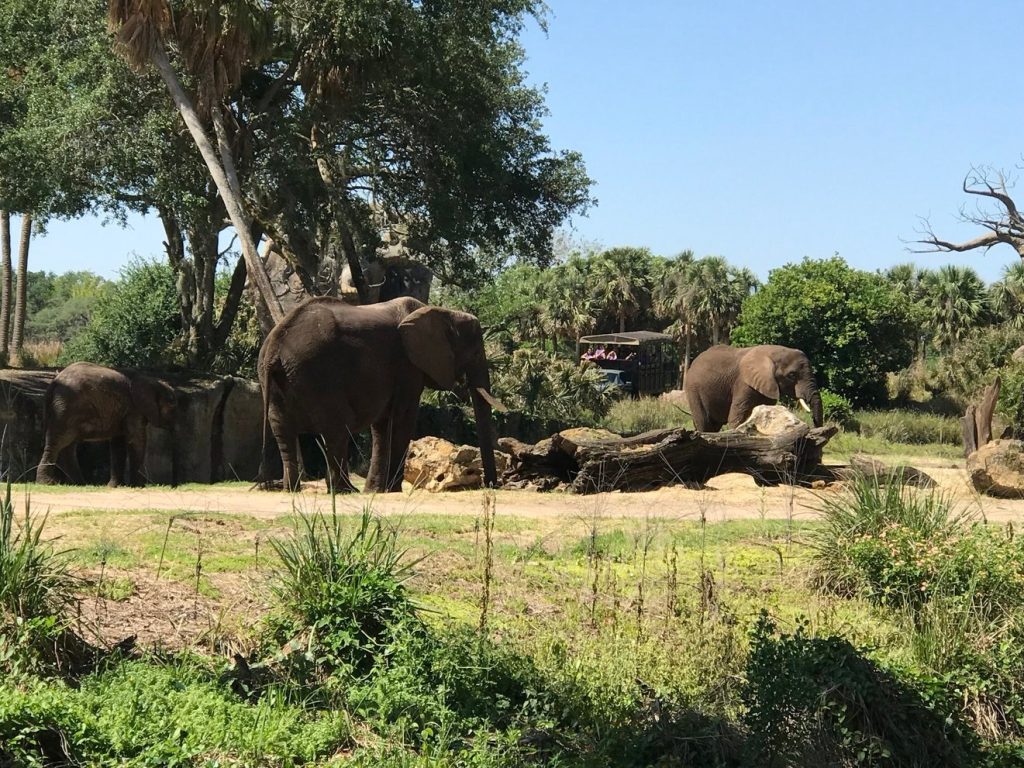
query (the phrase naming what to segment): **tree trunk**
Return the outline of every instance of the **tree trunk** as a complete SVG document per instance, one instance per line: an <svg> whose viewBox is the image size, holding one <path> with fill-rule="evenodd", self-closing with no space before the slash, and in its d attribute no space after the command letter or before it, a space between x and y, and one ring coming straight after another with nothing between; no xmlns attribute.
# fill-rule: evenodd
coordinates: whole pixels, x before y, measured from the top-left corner
<svg viewBox="0 0 1024 768"><path fill-rule="evenodd" d="M32 229L32 216L29 212L22 215L22 223L19 244L17 281L11 347L11 357L20 366L24 338L25 320L27 309L27 276L29 249Z"/></svg>
<svg viewBox="0 0 1024 768"><path fill-rule="evenodd" d="M214 108L214 127L218 134L218 142L221 152L219 157L204 129L190 98L172 68L165 49L161 43L153 49L152 61L167 86L174 101L207 166L238 236L248 271L260 298L265 304L274 322L279 322L283 316L283 310L273 290L269 275L259 255L251 234L249 221L242 206L241 190L230 149L227 144L223 129L222 119Z"/></svg>
<svg viewBox="0 0 1024 768"><path fill-rule="evenodd" d="M624 334L625 330L626 319L624 314L620 314L619 319L619 332Z"/></svg>
<svg viewBox="0 0 1024 768"><path fill-rule="evenodd" d="M0 260L2 260L2 270L0 294L0 364L6 364L7 355L9 351L12 289L12 269L10 227L10 213L6 210L0 210Z"/></svg>
<svg viewBox="0 0 1024 768"><path fill-rule="evenodd" d="M684 324L685 342L685 349L682 376L681 377L681 389L685 390L686 386L686 378L690 362L691 352L691 327L688 323Z"/></svg>

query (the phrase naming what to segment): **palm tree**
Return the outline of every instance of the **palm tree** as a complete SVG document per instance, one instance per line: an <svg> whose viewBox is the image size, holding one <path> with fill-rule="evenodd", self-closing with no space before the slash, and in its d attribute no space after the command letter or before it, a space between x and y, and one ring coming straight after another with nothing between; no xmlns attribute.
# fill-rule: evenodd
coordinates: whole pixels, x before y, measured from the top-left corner
<svg viewBox="0 0 1024 768"><path fill-rule="evenodd" d="M690 289L694 295L692 299L694 318L707 329L713 344L721 343L727 335L739 314L743 301L757 284L757 280L748 269L738 270L729 266L722 256L708 256L694 263L689 273Z"/></svg>
<svg viewBox="0 0 1024 768"><path fill-rule="evenodd" d="M1002 278L991 286L989 292L991 306L998 314L1004 323L1010 327L1019 330L1024 329L1024 262L1017 261L1004 268Z"/></svg>
<svg viewBox="0 0 1024 768"><path fill-rule="evenodd" d="M988 297L984 283L973 269L948 264L933 272L927 272L922 278L922 303L926 310L933 330L933 340L937 348L943 350L947 349L963 338L970 329L985 322L988 306Z"/></svg>
<svg viewBox="0 0 1024 768"><path fill-rule="evenodd" d="M224 4L208 0L189 10L181 10L174 19L168 0L109 0L108 17L112 29L116 30L119 47L128 62L139 69L150 64L158 71L201 154L226 208L240 242L248 273L275 323L283 317L283 312L253 238L224 118L221 98L240 80L243 63L256 56L269 37L263 28L269 19L268 12L250 0L238 0ZM199 103L210 118L217 140L217 151L208 136L194 99L186 90L171 64L164 41L177 31L188 30L175 40L187 72L195 79L199 89Z"/></svg>
<svg viewBox="0 0 1024 768"><path fill-rule="evenodd" d="M650 300L652 284L651 273L652 254L645 248L620 247L607 250L594 259L591 272L595 298L604 311L618 320L619 332L625 332L627 320L636 317Z"/></svg>
<svg viewBox="0 0 1024 768"><path fill-rule="evenodd" d="M25 319L27 308L27 288L29 247L32 229L32 215L25 212L22 216L21 236L19 242L18 267L13 323L13 330L10 348L11 358L20 366L21 356L24 337Z"/></svg>
<svg viewBox="0 0 1024 768"><path fill-rule="evenodd" d="M591 331L594 327L596 310L595 301L587 289L588 276L587 261L576 254L572 254L566 262L553 268L547 272L548 280L544 288L544 324L554 339L563 339L570 342Z"/></svg>
<svg viewBox="0 0 1024 768"><path fill-rule="evenodd" d="M0 261L2 261L2 275L0 275L0 364L5 362L9 351L10 333L12 281L12 268L10 226L10 212L6 210L0 210Z"/></svg>
<svg viewBox="0 0 1024 768"><path fill-rule="evenodd" d="M662 277L654 290L654 298L656 310L665 320L673 320L665 332L675 336L680 348L682 362L678 387L685 390L685 380L689 365L692 350L693 330L697 320L695 309L695 297L691 275L694 265L694 253L687 249L665 265Z"/></svg>

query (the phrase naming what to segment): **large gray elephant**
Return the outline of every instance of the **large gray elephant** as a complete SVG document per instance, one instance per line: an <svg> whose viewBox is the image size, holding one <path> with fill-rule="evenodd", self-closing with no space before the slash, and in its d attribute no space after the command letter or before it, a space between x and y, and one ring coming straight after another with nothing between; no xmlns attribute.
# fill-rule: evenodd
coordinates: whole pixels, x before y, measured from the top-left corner
<svg viewBox="0 0 1024 768"><path fill-rule="evenodd" d="M409 296L366 306L352 306L337 298L319 297L303 303L287 314L268 335L260 351L259 375L264 397L264 413L282 457L285 489L295 490L299 485L297 437L302 434L319 434L328 465L328 482L338 491L353 490L348 474L348 451L351 436L370 427L372 434L371 458L365 489L372 492L401 491L407 448L414 434L420 397L425 386L449 391L467 386L473 402L486 486L496 485L492 407L503 407L490 394L490 381L480 322L470 314L427 305Z"/></svg>
<svg viewBox="0 0 1024 768"><path fill-rule="evenodd" d="M775 404L781 396L796 398L812 415L815 427L823 424L822 401L808 358L801 350L775 345L764 345L744 348L719 345L702 352L693 362L686 376L686 396L697 431L716 432L726 425L734 427L748 418L755 406Z"/></svg>
<svg viewBox="0 0 1024 768"><path fill-rule="evenodd" d="M83 480L76 456L75 443L110 441L110 486L115 487L124 483L126 459L129 485L141 485L146 446L146 424L165 429L173 429L176 407L175 391L165 382L133 371L118 371L92 363L80 362L65 367L49 384L44 402L45 445L36 476L36 483L51 484L59 482L61 473L73 483L80 484Z"/></svg>

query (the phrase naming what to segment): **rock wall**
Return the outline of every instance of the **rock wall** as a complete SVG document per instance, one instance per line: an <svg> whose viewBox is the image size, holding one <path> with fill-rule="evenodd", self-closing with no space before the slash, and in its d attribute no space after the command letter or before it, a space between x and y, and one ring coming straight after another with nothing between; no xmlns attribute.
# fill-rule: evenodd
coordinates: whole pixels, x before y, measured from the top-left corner
<svg viewBox="0 0 1024 768"><path fill-rule="evenodd" d="M256 480L259 472L262 446L262 401L257 383L234 377L214 377L156 373L174 387L178 398L178 410L173 431L148 427L145 472L148 482L157 484L208 483L223 480ZM52 370L0 370L0 474L16 481L32 480L44 445L43 405L46 388L57 372ZM92 482L105 482L109 475L109 454L104 444L79 445L79 458L84 475ZM280 473L280 463L274 443L270 441L268 472Z"/></svg>

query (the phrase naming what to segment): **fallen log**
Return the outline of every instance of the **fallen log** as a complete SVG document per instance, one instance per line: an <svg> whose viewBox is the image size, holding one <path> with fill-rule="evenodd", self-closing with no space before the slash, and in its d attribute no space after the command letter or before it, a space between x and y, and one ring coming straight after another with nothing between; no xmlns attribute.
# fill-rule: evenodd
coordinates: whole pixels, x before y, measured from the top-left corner
<svg viewBox="0 0 1024 768"><path fill-rule="evenodd" d="M909 465L902 465L890 466L871 457L863 454L855 454L851 459L850 464L845 466L832 466L819 468L820 473L830 475L832 480L839 481L848 481L863 478L870 478L881 484L893 482L920 488L934 488L936 484L935 480L924 472Z"/></svg>
<svg viewBox="0 0 1024 768"><path fill-rule="evenodd" d="M823 447L838 430L835 426L812 428L798 421L776 434L761 434L754 428L744 428L716 433L702 433L683 428L658 430L627 438L599 430L567 430L535 445L526 445L510 439L499 440L499 447L511 455L510 467L501 478L507 487L539 487L547 489L560 485L575 493L586 494L612 490L641 491L676 484L700 484L717 475L733 472L749 473L760 486L787 483L809 484L822 476L814 471L820 466Z"/></svg>

